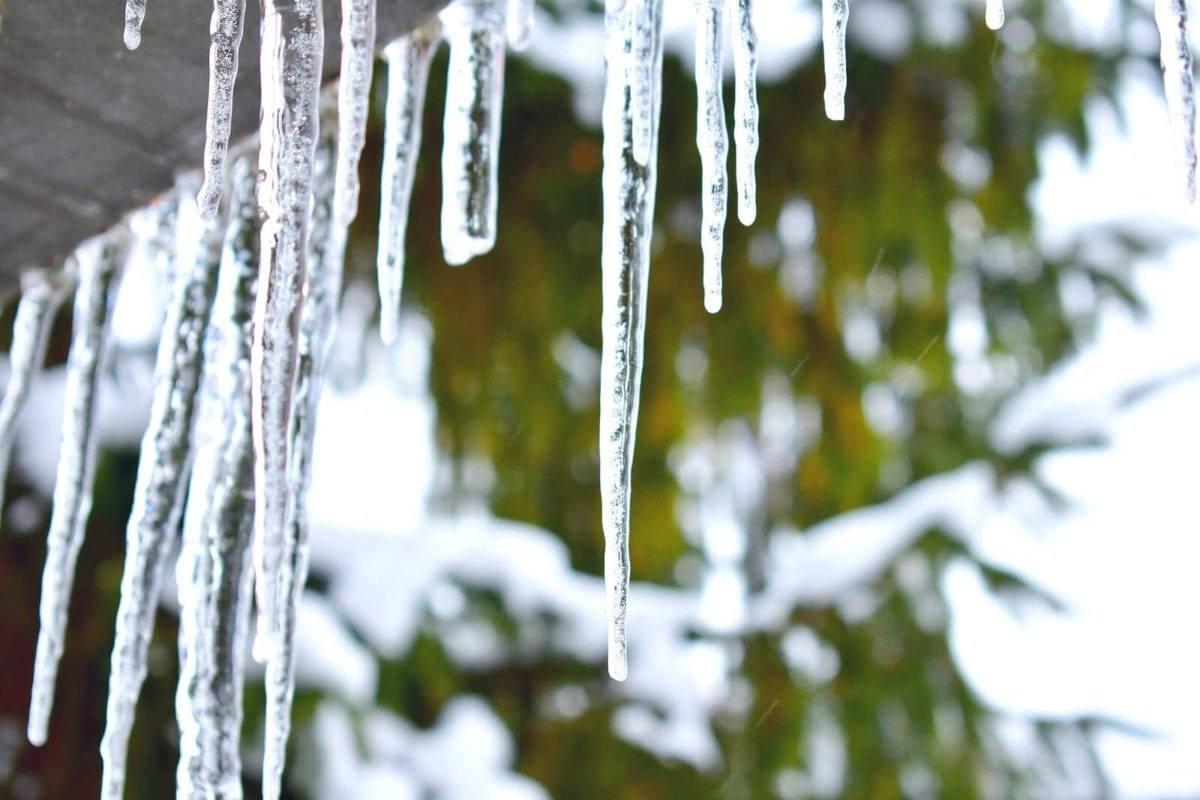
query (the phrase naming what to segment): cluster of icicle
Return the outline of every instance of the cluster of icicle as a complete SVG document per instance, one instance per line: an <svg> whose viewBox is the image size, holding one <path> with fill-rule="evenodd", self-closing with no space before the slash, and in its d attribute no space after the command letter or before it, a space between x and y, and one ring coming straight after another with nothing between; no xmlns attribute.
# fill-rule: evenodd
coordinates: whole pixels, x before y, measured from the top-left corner
<svg viewBox="0 0 1200 800"><path fill-rule="evenodd" d="M262 0L262 122L256 150L229 151L232 98L245 15L245 0L214 0L209 104L202 185L186 185L157 207L153 224L133 234L127 226L83 245L57 273L28 275L18 307L11 354L11 375L0 409L0 487L11 451L17 415L41 361L56 309L74 286L73 337L68 358L62 442L53 500L28 734L36 745L46 738L74 570L91 504L97 382L105 361L110 304L122 264L149 241L173 236L170 301L159 347L151 419L142 444L112 659L104 758L103 797L115 800L123 794L127 745L142 681L162 574L181 527L177 575L181 608L178 797L241 797L238 737L241 726L242 659L256 606L254 656L267 664L267 713L262 795L278 798L289 726L296 607L306 574L305 502L317 405L336 314L347 231L358 206L358 161L363 144L375 49L375 0L343 0L341 77L336 108L322 114L320 84L324 35L320 0ZM625 678L630 480L638 405L656 182L663 48L663 0L608 0L605 12L606 84L603 111L603 289L600 458L611 676ZM444 125L441 232L445 260L456 266L491 250L496 238L497 177L505 50L529 42L534 0L455 0L434 19L383 48L388 74L378 265L382 338L391 343L397 334L408 213L420 142L425 89L433 55L443 39L450 49ZM722 307L721 260L727 201L727 133L722 91L724 26L731 28L735 81L734 135L738 217L747 226L756 218L754 169L758 140L756 45L750 0L696 0L697 141L702 163L703 304L711 312ZM1184 0L1155 0L1169 104L1184 136L1189 198L1195 191L1194 103ZM823 0L828 117L845 117L847 0ZM139 44L146 0L128 0L124 40L131 49ZM987 0L986 21L994 29L1004 22L1002 0Z"/></svg>

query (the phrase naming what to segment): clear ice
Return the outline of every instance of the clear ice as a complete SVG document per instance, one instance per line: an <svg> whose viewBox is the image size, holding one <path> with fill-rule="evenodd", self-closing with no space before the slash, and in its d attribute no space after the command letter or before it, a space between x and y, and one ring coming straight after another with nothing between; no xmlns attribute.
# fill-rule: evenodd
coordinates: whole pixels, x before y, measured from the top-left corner
<svg viewBox="0 0 1200 800"><path fill-rule="evenodd" d="M307 290L301 315L300 352L295 393L290 489L291 498L280 578L279 645L266 666L266 724L262 786L264 800L279 800L290 726L294 681L294 642L298 608L307 574L308 556L306 500L311 478L312 452L320 394L332 346L341 282L347 227L335 218L333 206L333 140L323 136L317 155Z"/></svg>
<svg viewBox="0 0 1200 800"><path fill-rule="evenodd" d="M507 13L507 37L509 46L516 51L524 50L530 44L534 22L535 0L508 0Z"/></svg>
<svg viewBox="0 0 1200 800"><path fill-rule="evenodd" d="M846 45L846 30L849 13L849 0L822 0L823 10L823 44L826 85L824 99L827 118L836 121L845 120L845 96L847 84Z"/></svg>
<svg viewBox="0 0 1200 800"><path fill-rule="evenodd" d="M106 800L121 800L124 791L128 745L137 702L147 669L147 653L152 635L163 569L178 529L187 481L194 452L191 441L196 398L201 374L204 334L209 321L221 252L221 228L216 224L205 225L189 191L179 192L177 255L168 308L158 348L154 391L149 424L142 440L132 510L127 527L126 552L112 655L105 732L100 746L104 765L100 796Z"/></svg>
<svg viewBox="0 0 1200 800"><path fill-rule="evenodd" d="M210 65L204 158L204 180L198 196L200 215L207 220L215 216L222 195L225 165L228 152L234 90L238 69L238 54L245 22L245 0L215 0L210 26Z"/></svg>
<svg viewBox="0 0 1200 800"><path fill-rule="evenodd" d="M985 15L985 21L988 27L993 30L998 30L1003 26L1005 19L1005 12L1003 0L987 0Z"/></svg>
<svg viewBox="0 0 1200 800"><path fill-rule="evenodd" d="M134 50L139 47L141 40L141 29L146 11L146 0L126 0L123 39L125 46L130 50Z"/></svg>
<svg viewBox="0 0 1200 800"><path fill-rule="evenodd" d="M381 194L377 265L380 300L380 333L385 343L390 344L396 340L405 266L405 242L411 196L420 147L423 110L430 65L440 37L438 24L435 20L386 46L383 55L388 64Z"/></svg>
<svg viewBox="0 0 1200 800"><path fill-rule="evenodd" d="M728 0L734 18L733 31L733 55L735 75L734 137L736 148L736 175L738 190L738 218L743 225L749 226L755 221L757 212L755 166L759 142L759 111L757 95L757 40L752 21L752 0Z"/></svg>
<svg viewBox="0 0 1200 800"><path fill-rule="evenodd" d="M703 272L704 304L707 311L715 314L722 307L722 285L721 266L727 206L727 183L726 164L728 148L722 86L722 22L724 18L724 0L696 0L696 82L698 98L697 109L697 143L702 165L702 203L701 245L703 253Z"/></svg>
<svg viewBox="0 0 1200 800"><path fill-rule="evenodd" d="M450 50L444 120L444 140L441 164L443 185L441 232L444 256L448 264L460 265L491 250L496 238L497 184L505 58L505 0L455 0L439 14Z"/></svg>
<svg viewBox="0 0 1200 800"><path fill-rule="evenodd" d="M375 0L342 0L341 51L341 63L338 96L338 139L334 212L340 224L349 225L356 216L359 196L358 164L365 139L374 61L376 9Z"/></svg>
<svg viewBox="0 0 1200 800"><path fill-rule="evenodd" d="M653 75L657 29L655 25L655 15L659 0L627 0L633 3L632 14L627 15L625 22L631 28L632 46L622 56L633 94L633 109L632 130L633 154L638 163L645 166L652 156L651 149L654 109L660 87Z"/></svg>
<svg viewBox="0 0 1200 800"><path fill-rule="evenodd" d="M1195 141L1196 107L1195 103L1192 55L1187 39L1187 10L1185 0L1155 0L1154 13L1160 36L1161 49L1160 54L1168 112L1180 144L1180 156L1184 169L1184 189L1188 203L1196 200L1197 151Z"/></svg>
<svg viewBox="0 0 1200 800"><path fill-rule="evenodd" d="M16 313L9 356L9 375L3 398L0 402L0 510L3 510L5 485L16 432L16 425L27 398L32 378L43 366L50 332L57 312L71 285L70 277L62 273L51 273L44 271L30 271L22 276L21 283L22 290Z"/></svg>
<svg viewBox="0 0 1200 800"><path fill-rule="evenodd" d="M75 567L92 504L92 483L97 445L94 434L98 383L106 360L111 304L118 275L130 248L127 230L120 229L83 245L72 258L78 271L74 305L72 335L67 364L67 380L64 392L62 431L40 604L40 624L33 675L28 728L28 740L36 746L45 743L52 706L59 662L62 655Z"/></svg>
<svg viewBox="0 0 1200 800"><path fill-rule="evenodd" d="M254 202L255 170L251 157L236 159L231 170L232 205L221 258L217 290L203 344L203 370L196 406L194 460L183 527L182 546L176 570L180 607L179 649L180 673L176 697L176 714L180 732L180 756L177 771L177 798L185 799L239 800L242 796L239 742L242 718L243 660L248 627L253 574L249 559L255 507L249 354L258 274L258 210Z"/></svg>
<svg viewBox="0 0 1200 800"><path fill-rule="evenodd" d="M306 267L306 253L316 139L324 35L320 0L264 0L261 54L262 98L259 169L263 176L258 195L262 222L259 288L254 317L251 369L254 482L256 488L254 558L258 625L254 645L254 658L265 663L276 642L277 594L289 494L288 471L293 394L298 356L298 331Z"/></svg>
<svg viewBox="0 0 1200 800"><path fill-rule="evenodd" d="M634 17L638 12L636 1L609 0L605 16L605 53L607 74L603 110L602 348L600 414L600 456L602 520L605 537L605 580L609 638L608 669L613 679L624 680L627 675L626 621L630 572L628 535L631 473L640 386L657 164L652 156L643 164L635 157L634 138L638 108L637 91L628 64L636 46ZM651 25L651 77L658 86L662 67L662 4L657 0L652 1L648 17ZM657 92L650 112L649 153L656 152L660 106Z"/></svg>

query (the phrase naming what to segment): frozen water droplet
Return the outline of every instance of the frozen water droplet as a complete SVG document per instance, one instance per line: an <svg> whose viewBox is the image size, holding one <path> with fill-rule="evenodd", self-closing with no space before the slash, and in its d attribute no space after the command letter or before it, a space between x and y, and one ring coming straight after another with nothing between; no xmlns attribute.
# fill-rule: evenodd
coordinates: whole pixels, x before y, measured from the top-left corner
<svg viewBox="0 0 1200 800"><path fill-rule="evenodd" d="M141 29L146 11L146 0L127 0L125 10L123 40L126 47L130 50L134 50L139 47L141 39Z"/></svg>
<svg viewBox="0 0 1200 800"><path fill-rule="evenodd" d="M734 16L733 35L733 52L735 75L734 136L736 147L736 174L738 189L738 218L743 225L749 226L755 221L757 212L755 166L759 142L759 112L757 96L757 40L752 21L752 0L729 0L731 12Z"/></svg>
<svg viewBox="0 0 1200 800"><path fill-rule="evenodd" d="M987 0L985 16L985 21L988 27L993 30L998 30L1003 26L1005 19L1005 12L1003 0Z"/></svg>
<svg viewBox="0 0 1200 800"><path fill-rule="evenodd" d="M126 758L136 705L147 670L146 661L166 556L178 528L193 452L191 439L196 397L201 375L204 334L209 321L221 252L221 227L205 225L191 196L195 183L181 194L171 295L159 345L149 425L142 440L132 511L128 522L126 552L111 664L105 733L100 746L104 764L101 795L104 800L120 800L124 795Z"/></svg>
<svg viewBox="0 0 1200 800"><path fill-rule="evenodd" d="M340 224L349 225L356 216L359 196L358 164L365 139L375 52L375 29L376 9L375 0L342 0L341 44L342 48L338 98L338 139L334 212Z"/></svg>
<svg viewBox="0 0 1200 800"><path fill-rule="evenodd" d="M631 4L620 0L610 0L606 9L605 28L606 79L603 112L603 130L602 339L600 405L600 456L602 520L605 537L605 577L609 640L608 666L611 677L623 681L627 674L627 646L626 625L629 579L629 519L630 483L639 397L657 165L655 160L661 92L655 92L650 114L648 159L644 165L635 157L634 132L638 110L632 74L627 61L635 46ZM649 19L652 29L649 79L660 86L662 62L662 8L659 0L652 0Z"/></svg>
<svg viewBox="0 0 1200 800"><path fill-rule="evenodd" d="M14 322L12 343L9 354L9 376L0 407L0 511L4 504L4 489L16 432L16 425L28 395L31 382L44 363L49 337L56 314L72 283L71 278L65 274L33 271L22 276L22 290Z"/></svg>
<svg viewBox="0 0 1200 800"><path fill-rule="evenodd" d="M380 298L380 331L384 342L390 344L396 340L405 266L405 241L413 183L419 154L424 101L431 60L440 38L436 20L389 44L384 50L384 57L388 64L387 93L385 116L383 161L381 183L381 211L378 241L377 269Z"/></svg>
<svg viewBox="0 0 1200 800"><path fill-rule="evenodd" d="M1180 158L1184 171L1184 192L1189 203L1196 200L1197 151L1195 141L1196 110L1191 48L1187 40L1187 10L1185 0L1155 0L1154 12L1161 39L1161 61L1168 112L1180 146Z"/></svg>
<svg viewBox="0 0 1200 800"><path fill-rule="evenodd" d="M497 182L505 56L505 13L503 0L456 0L439 14L450 50L444 121L444 139L441 165L443 185L441 232L445 259L449 264L460 265L491 250L496 238Z"/></svg>
<svg viewBox="0 0 1200 800"><path fill-rule="evenodd" d="M176 714L180 732L180 756L177 772L177 797L241 798L239 741L242 718L242 665L248 628L252 578L249 555L255 507L249 360L258 268L257 211L254 201L255 178L250 156L236 160L231 171L232 205L220 265L217 289L203 343L203 369L196 407L194 438L195 457L188 489L181 550L176 570L180 607L180 671L176 699Z"/></svg>
<svg viewBox="0 0 1200 800"><path fill-rule="evenodd" d="M722 283L721 268L727 201L727 138L722 86L722 39L724 11L724 0L696 0L696 71L695 78L698 97L697 106L697 143L702 165L702 187L701 200L702 212L701 243L703 259L704 306L711 314L720 310L722 303Z"/></svg>
<svg viewBox="0 0 1200 800"><path fill-rule="evenodd" d="M831 120L838 121L845 119L845 96L847 84L846 31L849 13L849 0L823 0L823 44L826 81L826 88L824 98L827 117Z"/></svg>
<svg viewBox="0 0 1200 800"><path fill-rule="evenodd" d="M289 430L298 353L298 328L305 276L308 218L312 195L313 161L318 129L318 109L324 35L320 0L263 0L262 105L259 166L264 177L258 194L262 220L260 269L251 360L253 415L255 507L254 563L258 624L254 646L255 659L265 662L276 643L277 591L288 499Z"/></svg>
<svg viewBox="0 0 1200 800"><path fill-rule="evenodd" d="M29 741L37 746L45 743L52 706L59 663L62 654L75 568L92 502L92 485L96 448L94 429L99 377L106 359L112 295L120 267L124 264L129 248L128 232L122 229L82 245L73 258L79 275L74 304L72 339L68 357L61 441L55 484L40 607L40 626L34 667L28 728Z"/></svg>
<svg viewBox="0 0 1200 800"><path fill-rule="evenodd" d="M214 219L222 195L224 170L227 156L233 108L234 87L239 66L238 53L243 33L245 16L245 0L215 0L210 26L210 66L204 159L205 177L198 196L199 211L204 220Z"/></svg>

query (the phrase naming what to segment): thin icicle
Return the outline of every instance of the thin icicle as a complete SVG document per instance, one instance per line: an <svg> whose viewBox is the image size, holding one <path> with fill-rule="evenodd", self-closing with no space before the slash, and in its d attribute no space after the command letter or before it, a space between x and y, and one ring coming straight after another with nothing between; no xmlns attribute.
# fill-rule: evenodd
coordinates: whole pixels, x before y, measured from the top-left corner
<svg viewBox="0 0 1200 800"><path fill-rule="evenodd" d="M609 638L608 669L613 679L624 680L627 674L626 620L630 571L628 538L631 470L638 410L644 336L646 292L649 275L657 165L653 156L642 166L633 155L633 135L637 102L626 63L634 47L630 15L635 11L622 0L609 0L605 22L606 81L603 112L603 183L604 205L602 260L603 305L600 416L600 454L602 519L605 536L605 575ZM651 76L657 86L662 68L662 7L658 0L652 5ZM650 153L656 152L660 105L656 100L651 110Z"/></svg>
<svg viewBox="0 0 1200 800"><path fill-rule="evenodd" d="M149 424L142 440L132 511L127 526L126 554L111 663L105 732L100 746L104 764L101 797L107 800L119 800L123 797L127 750L138 698L146 673L146 657L152 634L161 578L166 558L178 526L193 453L191 438L196 398L201 372L204 334L209 321L221 252L221 229L215 224L205 225L192 198L181 191L177 239L177 259L169 304L158 348L154 392Z"/></svg>
<svg viewBox="0 0 1200 800"><path fill-rule="evenodd" d="M657 31L655 24L657 6L660 0L626 0L631 3L632 13L626 15L626 24L631 27L632 45L629 52L624 55L633 97L632 141L634 157L640 165L646 166L651 156L653 113L660 87L653 74Z"/></svg>
<svg viewBox="0 0 1200 800"><path fill-rule="evenodd" d="M430 64L440 38L438 22L434 21L389 44L382 53L388 64L388 75L381 188L381 210L378 243L377 267L380 298L380 329L383 342L390 344L396 340L405 264L405 241L413 183L420 147L423 109Z"/></svg>
<svg viewBox="0 0 1200 800"><path fill-rule="evenodd" d="M311 477L312 451L319 398L334 337L334 327L341 282L347 228L332 217L332 140L318 152L310 254L308 286L301 317L300 352L295 395L290 488L291 500L280 580L280 645L267 665L265 681L267 707L262 790L264 800L276 800L280 797L294 690L294 639L299 602L307 574L308 556L306 500Z"/></svg>
<svg viewBox="0 0 1200 800"><path fill-rule="evenodd" d="M338 95L338 140L334 212L340 224L349 225L356 216L359 196L358 164L365 138L374 60L376 7L375 0L342 0L341 53L341 65Z"/></svg>
<svg viewBox="0 0 1200 800"><path fill-rule="evenodd" d="M704 306L709 313L717 313L722 305L722 283L721 268L727 201L727 138L722 86L722 38L724 0L696 0L696 83L698 96L697 119L697 142L702 164L702 218L701 243L703 259Z"/></svg>
<svg viewBox="0 0 1200 800"><path fill-rule="evenodd" d="M258 197L262 217L260 271L251 360L253 411L251 416L254 444L254 481L256 489L254 555L258 625L253 654L258 661L266 661L274 644L278 578L287 513L289 434L298 351L298 329L304 279L314 153L318 130L318 109L324 34L320 0L263 0L262 99L259 170L264 174Z"/></svg>
<svg viewBox="0 0 1200 800"><path fill-rule="evenodd" d="M734 135L736 150L736 174L738 189L738 218L743 225L749 226L755 221L757 212L755 166L759 142L759 110L757 96L757 40L752 19L752 0L729 0L731 12L735 17L733 28L733 52L735 80Z"/></svg>
<svg viewBox="0 0 1200 800"><path fill-rule="evenodd" d="M16 423L25 403L33 377L44 363L49 334L57 312L71 285L71 278L61 273L51 273L44 271L30 271L21 277L22 290L15 317L12 342L9 357L9 376L0 408L0 512L3 508L6 479L16 432Z"/></svg>
<svg viewBox="0 0 1200 800"><path fill-rule="evenodd" d="M125 229L86 244L73 256L79 273L74 305L72 340L68 356L66 386L64 391L62 431L40 604L40 626L34 667L27 738L36 746L45 743L59 663L62 654L76 561L83 540L92 502L92 483L96 450L94 431L98 383L106 357L111 304L118 273L128 253L129 240Z"/></svg>
<svg viewBox="0 0 1200 800"><path fill-rule="evenodd" d="M849 13L849 0L822 0L823 10L823 43L826 84L824 99L827 117L831 120L839 121L845 119L845 96L847 84L846 45L846 30Z"/></svg>
<svg viewBox="0 0 1200 800"><path fill-rule="evenodd" d="M146 0L126 0L123 40L126 47L130 50L134 50L139 47L141 39L141 29L146 11Z"/></svg>
<svg viewBox="0 0 1200 800"><path fill-rule="evenodd" d="M531 40L534 22L535 0L508 0L507 15L507 37L509 45L514 51L521 51L527 48Z"/></svg>
<svg viewBox="0 0 1200 800"><path fill-rule="evenodd" d="M191 476L183 529L183 544L177 567L180 609L180 675L175 708L180 732L180 757L177 772L177 799L239 800L242 796L239 742L242 717L243 659L248 628L252 575L249 556L253 528L254 506L249 353L258 274L257 243L258 212L254 201L255 171L251 157L235 160L231 172L232 208L220 264L217 292L203 344L203 372L197 405L194 438L196 455Z"/></svg>
<svg viewBox="0 0 1200 800"><path fill-rule="evenodd" d="M460 265L491 250L496 238L497 182L505 56L505 10L501 0L456 0L439 14L450 49L444 122L444 140L441 165L443 184L441 234L445 260L450 264Z"/></svg>
<svg viewBox="0 0 1200 800"><path fill-rule="evenodd" d="M993 30L998 30L1003 26L1005 19L1005 12L1003 0L987 0L985 16L985 21L988 27Z"/></svg>
<svg viewBox="0 0 1200 800"><path fill-rule="evenodd" d="M1184 187L1188 203L1196 200L1197 151L1195 141L1196 109L1194 92L1191 50L1187 40L1187 10L1185 0L1155 0L1154 12L1160 35L1161 49L1160 53L1167 107L1175 134L1179 139L1184 170Z"/></svg>
<svg viewBox="0 0 1200 800"><path fill-rule="evenodd" d="M199 211L203 219L209 220L215 217L222 194L233 106L234 87L238 70L238 54L244 28L245 14L245 0L215 0L210 26L210 68L204 161L205 177L198 196Z"/></svg>

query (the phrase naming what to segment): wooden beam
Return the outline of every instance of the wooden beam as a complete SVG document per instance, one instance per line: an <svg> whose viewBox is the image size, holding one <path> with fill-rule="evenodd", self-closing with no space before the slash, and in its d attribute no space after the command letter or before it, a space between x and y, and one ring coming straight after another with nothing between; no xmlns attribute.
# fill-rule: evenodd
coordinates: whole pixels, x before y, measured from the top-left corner
<svg viewBox="0 0 1200 800"><path fill-rule="evenodd" d="M202 155L207 99L210 4L199 0L150 0L141 45L135 52L123 46L123 4L118 0L16 0L2 1L4 15L0 36L0 294L8 294L24 267L57 265L81 241L112 226L124 215L172 186L176 172L199 167ZM233 142L257 129L259 101L259 4L249 0L233 119ZM378 0L378 40L380 45L420 24L446 0ZM324 71L327 78L336 75L339 62L340 2L325 0L326 40Z"/></svg>

